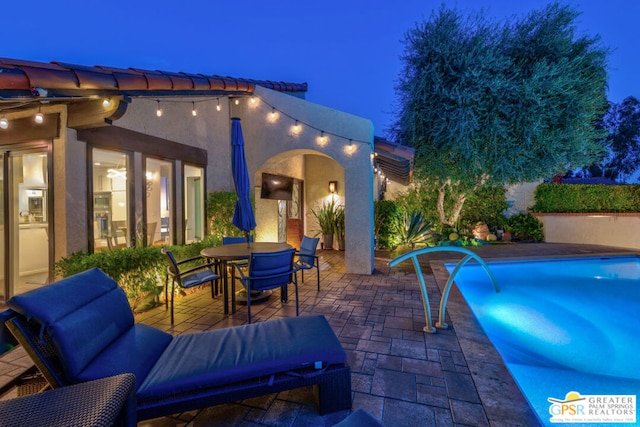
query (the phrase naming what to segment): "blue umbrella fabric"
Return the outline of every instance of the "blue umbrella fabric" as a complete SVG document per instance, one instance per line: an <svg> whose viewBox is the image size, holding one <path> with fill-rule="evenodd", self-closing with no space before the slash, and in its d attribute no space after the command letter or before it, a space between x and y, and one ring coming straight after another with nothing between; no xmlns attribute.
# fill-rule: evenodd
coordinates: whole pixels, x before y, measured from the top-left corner
<svg viewBox="0 0 640 427"><path fill-rule="evenodd" d="M237 198L232 223L237 227L244 232L248 245L249 243L249 232L256 227L255 217L250 199L250 195L251 187L246 162L244 148L244 140L240 120L239 118L232 118L231 140L232 154L232 174Z"/></svg>

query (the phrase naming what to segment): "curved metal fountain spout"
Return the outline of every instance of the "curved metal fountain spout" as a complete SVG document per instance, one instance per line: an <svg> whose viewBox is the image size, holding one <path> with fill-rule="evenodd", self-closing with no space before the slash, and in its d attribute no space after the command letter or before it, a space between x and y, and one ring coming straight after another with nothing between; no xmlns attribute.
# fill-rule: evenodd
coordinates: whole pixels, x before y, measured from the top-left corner
<svg viewBox="0 0 640 427"><path fill-rule="evenodd" d="M494 276L483 259L468 249L457 247L441 247L432 247L417 249L397 257L389 262L389 266L393 267L411 257L418 279L423 298L423 307L425 312L426 324L422 331L429 333L436 333L436 328L432 326L431 314L427 291L422 272L417 256L428 253L439 252L453 252L462 253L466 255L463 259L459 261L451 273L446 283L441 296L439 311L439 318L436 327L446 329L448 326L445 321L446 302L447 302L451 286L453 285L454 279L459 270L470 260L475 259L485 270L489 276L496 292L500 291Z"/></svg>

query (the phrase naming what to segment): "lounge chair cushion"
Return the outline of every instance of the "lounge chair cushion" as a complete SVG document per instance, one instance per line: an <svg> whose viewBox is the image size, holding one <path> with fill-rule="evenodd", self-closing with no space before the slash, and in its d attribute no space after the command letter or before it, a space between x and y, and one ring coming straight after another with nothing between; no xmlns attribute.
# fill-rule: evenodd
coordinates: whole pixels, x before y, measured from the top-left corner
<svg viewBox="0 0 640 427"><path fill-rule="evenodd" d="M85 369L74 378L77 381L85 381L126 373L135 373L138 388L141 383L173 338L170 334L144 324L135 324L107 347L94 359L87 365Z"/></svg>
<svg viewBox="0 0 640 427"><path fill-rule="evenodd" d="M117 286L116 282L98 269L92 269L27 293L12 297L7 303L10 308L31 320L35 320L45 327L59 354L65 375L71 381L77 381L80 374L95 357L101 353L114 341L134 325L133 315L123 290Z"/></svg>
<svg viewBox="0 0 640 427"><path fill-rule="evenodd" d="M263 376L267 382L269 375L303 369L325 368L329 365L346 363L346 354L328 322L324 316L305 316L294 318L284 318L272 321L180 336L175 337L137 391L140 401L150 400L172 393L177 394L203 388L208 388L255 378Z"/></svg>

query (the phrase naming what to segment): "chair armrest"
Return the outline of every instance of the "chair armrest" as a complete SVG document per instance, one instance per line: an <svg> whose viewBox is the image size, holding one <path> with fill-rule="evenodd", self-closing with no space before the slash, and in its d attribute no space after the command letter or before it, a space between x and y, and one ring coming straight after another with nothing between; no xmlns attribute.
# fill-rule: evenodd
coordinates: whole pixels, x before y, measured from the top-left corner
<svg viewBox="0 0 640 427"><path fill-rule="evenodd" d="M179 271L181 275L186 275L200 270L209 269L216 266L218 264L214 263L206 263L208 264L204 264L196 266L183 270Z"/></svg>
<svg viewBox="0 0 640 427"><path fill-rule="evenodd" d="M190 258L189 258L181 260L182 261L177 261L178 266L179 265L199 260L203 260L205 259L201 256L195 256Z"/></svg>
<svg viewBox="0 0 640 427"><path fill-rule="evenodd" d="M229 265L234 268L238 272L238 276L236 276L237 279L242 281L246 279L248 277L245 273L244 267L245 269L247 265L248 264L243 264L233 263Z"/></svg>

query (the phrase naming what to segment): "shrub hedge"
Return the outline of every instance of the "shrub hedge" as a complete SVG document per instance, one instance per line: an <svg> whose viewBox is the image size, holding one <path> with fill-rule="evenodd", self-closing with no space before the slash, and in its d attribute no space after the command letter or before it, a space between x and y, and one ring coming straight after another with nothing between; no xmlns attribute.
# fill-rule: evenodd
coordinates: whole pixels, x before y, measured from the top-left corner
<svg viewBox="0 0 640 427"><path fill-rule="evenodd" d="M545 183L538 186L535 193L535 203L531 208L531 212L550 213L596 213L608 212L612 213L629 212L640 212L640 185L600 185L572 184L557 184Z"/></svg>

